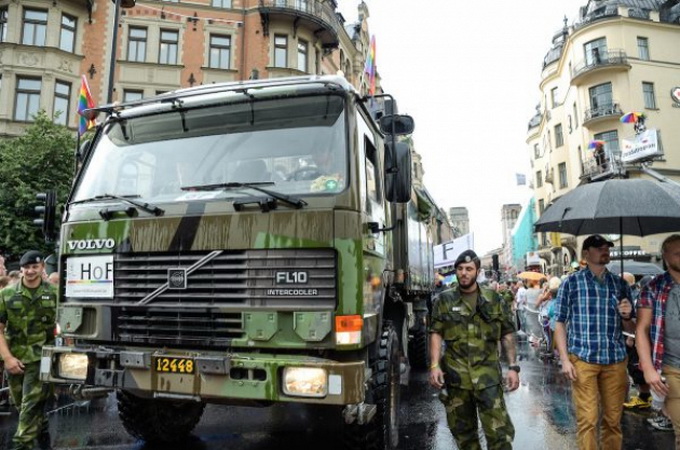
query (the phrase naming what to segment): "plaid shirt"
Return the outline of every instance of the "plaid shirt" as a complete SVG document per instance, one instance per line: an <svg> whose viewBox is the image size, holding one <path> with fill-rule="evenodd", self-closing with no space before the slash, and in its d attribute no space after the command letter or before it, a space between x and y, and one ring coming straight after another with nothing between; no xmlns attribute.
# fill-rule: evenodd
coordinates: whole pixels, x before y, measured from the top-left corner
<svg viewBox="0 0 680 450"><path fill-rule="evenodd" d="M556 298L556 321L566 323L568 341L567 346L568 352L589 363L600 364L613 364L624 360L626 356L626 349L622 331L622 320L618 311L618 303L620 299L627 298L632 301L630 288L621 278L605 269L603 281L599 281L589 269L584 269L569 276L561 285Z"/></svg>
<svg viewBox="0 0 680 450"><path fill-rule="evenodd" d="M665 320L666 302L670 292L674 285L674 281L668 272L666 272L657 276L646 285L642 290L637 305L638 308L652 308L652 320L650 328L650 336L652 347L652 360L655 368L659 371L662 367L664 352L664 336Z"/></svg>

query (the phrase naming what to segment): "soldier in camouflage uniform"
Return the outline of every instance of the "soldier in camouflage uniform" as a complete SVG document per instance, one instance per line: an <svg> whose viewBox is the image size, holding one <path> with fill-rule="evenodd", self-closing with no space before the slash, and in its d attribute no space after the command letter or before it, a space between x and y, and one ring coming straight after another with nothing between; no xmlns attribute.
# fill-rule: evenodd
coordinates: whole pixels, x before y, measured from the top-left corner
<svg viewBox="0 0 680 450"><path fill-rule="evenodd" d="M54 334L57 292L55 287L42 280L44 265L42 255L36 251L29 251L23 255L20 261L22 275L19 282L0 291L0 352L5 364L5 369L9 375L10 394L19 412L19 423L12 442L12 448L17 450L32 449L36 438L41 449L50 448L47 417L45 413L46 402L51 394L50 386L42 383L39 378L39 370L42 346L48 344L54 344Z"/></svg>
<svg viewBox="0 0 680 450"><path fill-rule="evenodd" d="M514 333L516 329L510 307L496 292L479 287L476 281L480 268L480 260L473 251L468 250L460 254L455 263L458 284L440 294L435 300L431 324L430 347L432 364L429 375L430 383L439 389L445 386L447 395L441 396L446 409L449 428L460 449L471 450L480 449L477 424L479 414L489 450L511 449L514 436L514 428L506 409L503 396L503 381L499 359L498 342L502 342L510 364L506 379L506 387L511 392L519 387L519 368L515 361L516 353ZM444 356L441 360L442 342L446 342Z"/></svg>

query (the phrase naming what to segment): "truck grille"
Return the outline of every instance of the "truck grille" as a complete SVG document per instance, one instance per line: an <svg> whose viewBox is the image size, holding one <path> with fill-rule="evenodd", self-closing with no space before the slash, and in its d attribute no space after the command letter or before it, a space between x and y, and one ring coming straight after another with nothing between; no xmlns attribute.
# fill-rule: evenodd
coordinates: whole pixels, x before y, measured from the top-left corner
<svg viewBox="0 0 680 450"><path fill-rule="evenodd" d="M114 339L118 342L124 342L149 345L172 346L207 347L213 348L228 347L232 339L242 337L243 331L242 314L237 312L227 313L214 309L205 309L197 308L186 310L158 308L119 307L113 310L114 323L113 329L117 335Z"/></svg>
<svg viewBox="0 0 680 450"><path fill-rule="evenodd" d="M337 295L336 268L336 255L333 249L301 249L297 250L267 250L225 251L212 254L207 252L177 253L154 253L116 254L114 258L114 302L119 305L138 306L214 307L246 309L307 310L327 310L335 308ZM187 270L185 288L168 289L169 269ZM291 278L285 274L305 272L306 283L291 282ZM281 284L277 284L277 273Z"/></svg>

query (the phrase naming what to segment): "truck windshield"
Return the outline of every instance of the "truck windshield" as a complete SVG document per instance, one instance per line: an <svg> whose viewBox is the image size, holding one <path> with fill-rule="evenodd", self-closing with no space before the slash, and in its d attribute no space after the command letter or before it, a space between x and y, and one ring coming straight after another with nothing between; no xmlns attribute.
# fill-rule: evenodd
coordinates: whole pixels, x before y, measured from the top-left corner
<svg viewBox="0 0 680 450"><path fill-rule="evenodd" d="M95 147L72 200L76 201L106 194L122 196L137 195L146 201L156 203L233 198L252 195L252 190L190 190L185 187L224 183L274 182L271 189L288 195L331 194L342 191L347 184L348 160L343 97L336 95L311 96L250 101L166 112L154 115L128 118L109 125Z"/></svg>

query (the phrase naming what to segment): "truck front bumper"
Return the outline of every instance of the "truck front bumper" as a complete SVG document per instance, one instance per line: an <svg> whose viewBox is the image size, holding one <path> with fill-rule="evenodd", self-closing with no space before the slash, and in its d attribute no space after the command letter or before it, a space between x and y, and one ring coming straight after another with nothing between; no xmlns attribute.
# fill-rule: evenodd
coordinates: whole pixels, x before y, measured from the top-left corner
<svg viewBox="0 0 680 450"><path fill-rule="evenodd" d="M337 405L359 404L364 400L366 369L363 361L341 362L302 355L286 355L255 353L219 353L142 349L113 349L98 347L65 347L45 346L42 351L40 376L42 381L56 383L129 390L152 397L186 399L214 403L251 400L261 401L297 402ZM77 371L72 366L74 361L81 366Z"/></svg>

